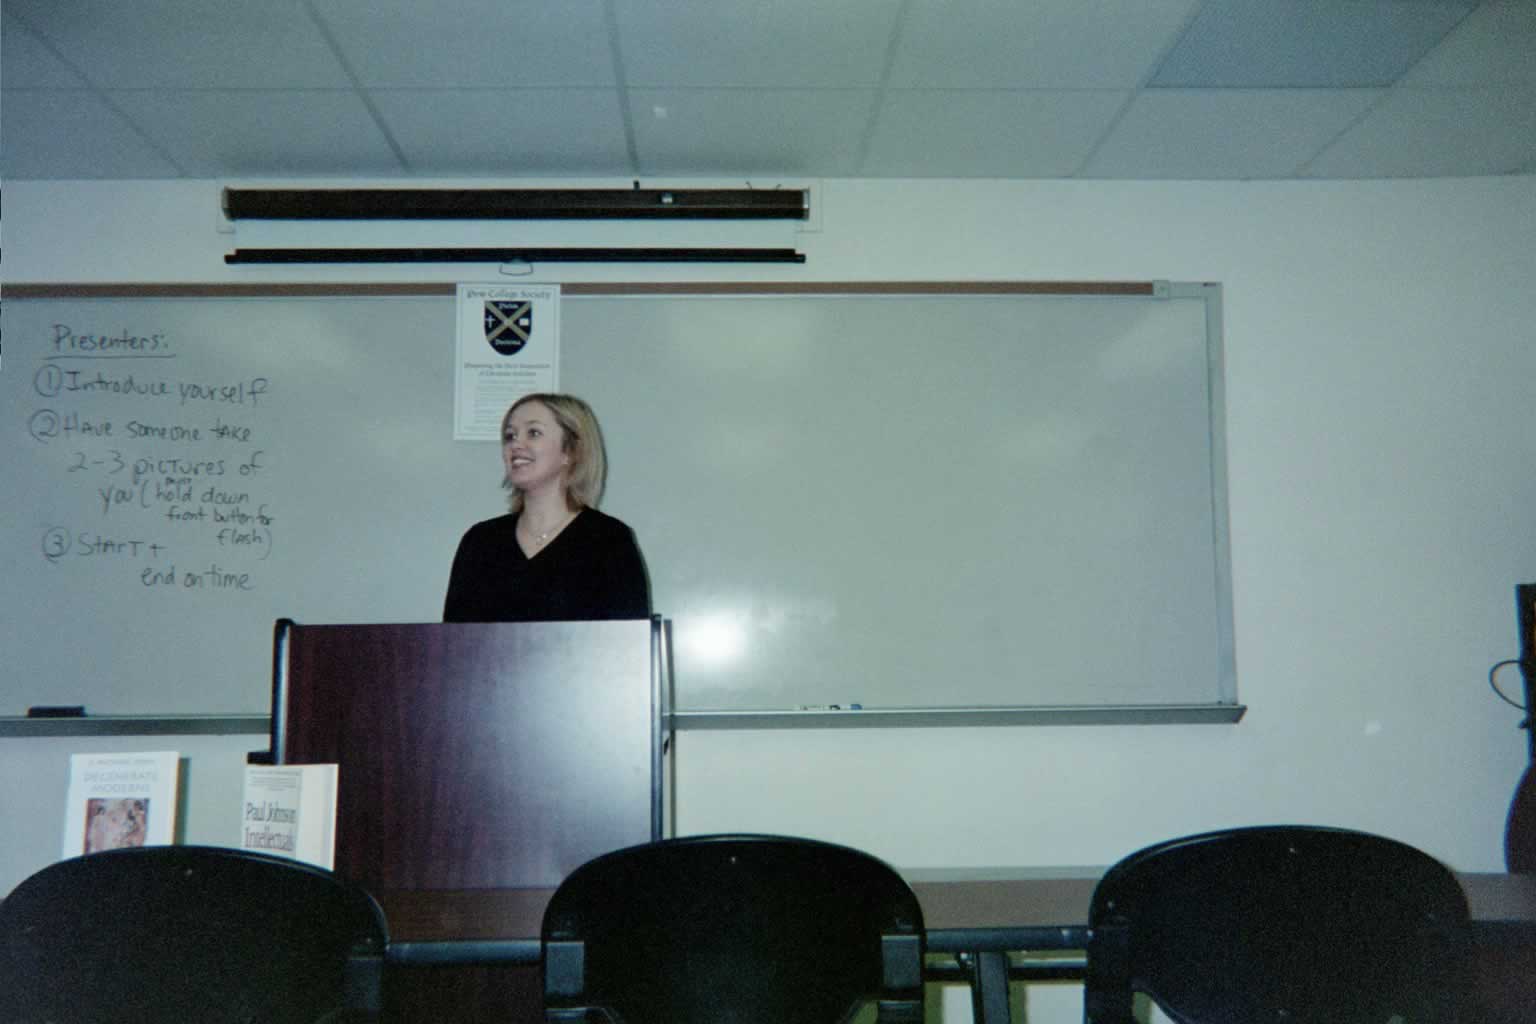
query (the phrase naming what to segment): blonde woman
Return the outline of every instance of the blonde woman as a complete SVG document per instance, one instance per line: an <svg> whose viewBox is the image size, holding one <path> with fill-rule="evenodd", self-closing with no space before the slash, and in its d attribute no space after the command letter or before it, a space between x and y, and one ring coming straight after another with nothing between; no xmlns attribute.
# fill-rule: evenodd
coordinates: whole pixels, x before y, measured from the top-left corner
<svg viewBox="0 0 1536 1024"><path fill-rule="evenodd" d="M474 524L463 536L453 562L444 610L444 622L561 621L646 618L650 616L649 588L642 556L630 527L597 509L607 470L600 427L589 405L577 397L559 394L530 394L513 404L502 420L503 485L511 491L509 514Z"/></svg>

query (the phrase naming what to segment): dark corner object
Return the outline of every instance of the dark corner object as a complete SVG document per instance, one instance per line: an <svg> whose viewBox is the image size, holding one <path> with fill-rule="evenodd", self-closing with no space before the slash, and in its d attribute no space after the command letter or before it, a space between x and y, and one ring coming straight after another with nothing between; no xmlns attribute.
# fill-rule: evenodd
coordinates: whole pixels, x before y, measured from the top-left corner
<svg viewBox="0 0 1536 1024"><path fill-rule="evenodd" d="M801 189L635 189L560 189L538 190L468 189L223 189L221 205L228 219L375 219L379 220L526 219L792 219L807 220L809 192Z"/></svg>
<svg viewBox="0 0 1536 1024"><path fill-rule="evenodd" d="M540 263L563 262L609 263L622 262L645 263L805 263L805 255L789 248L605 248L583 247L529 248L263 248L237 249L225 255L225 264L448 263Z"/></svg>
<svg viewBox="0 0 1536 1024"><path fill-rule="evenodd" d="M1525 717L1519 726L1526 731L1529 745L1529 760L1518 784L1506 818L1505 839L1505 861L1508 872L1525 874L1536 873L1536 730L1533 726L1532 708L1536 706L1536 583L1523 583L1516 586L1517 615L1520 634L1520 657L1518 663L1523 677Z"/></svg>

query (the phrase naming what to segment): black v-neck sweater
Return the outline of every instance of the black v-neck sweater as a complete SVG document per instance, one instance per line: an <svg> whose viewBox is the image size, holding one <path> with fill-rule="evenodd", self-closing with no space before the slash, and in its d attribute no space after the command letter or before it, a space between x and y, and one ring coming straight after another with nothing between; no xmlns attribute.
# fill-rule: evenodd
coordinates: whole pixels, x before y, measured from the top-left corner
<svg viewBox="0 0 1536 1024"><path fill-rule="evenodd" d="M444 608L444 622L574 621L648 618L651 613L646 569L632 530L621 521L590 507L584 508L547 546L528 559L516 540L517 515L510 514L477 523L464 534L454 558Z"/></svg>

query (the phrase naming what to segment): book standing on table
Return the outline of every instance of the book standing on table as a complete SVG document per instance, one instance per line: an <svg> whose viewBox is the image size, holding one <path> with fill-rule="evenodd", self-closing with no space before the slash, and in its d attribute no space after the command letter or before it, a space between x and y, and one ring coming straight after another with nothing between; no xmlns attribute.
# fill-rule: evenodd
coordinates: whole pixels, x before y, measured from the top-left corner
<svg viewBox="0 0 1536 1024"><path fill-rule="evenodd" d="M311 764L276 766L246 766L240 845L242 849L288 857L331 870L334 865L334 842L338 764Z"/></svg>
<svg viewBox="0 0 1536 1024"><path fill-rule="evenodd" d="M68 858L112 849L170 844L175 841L178 805L179 753L161 752L87 753L71 755L62 849L62 856Z"/></svg>

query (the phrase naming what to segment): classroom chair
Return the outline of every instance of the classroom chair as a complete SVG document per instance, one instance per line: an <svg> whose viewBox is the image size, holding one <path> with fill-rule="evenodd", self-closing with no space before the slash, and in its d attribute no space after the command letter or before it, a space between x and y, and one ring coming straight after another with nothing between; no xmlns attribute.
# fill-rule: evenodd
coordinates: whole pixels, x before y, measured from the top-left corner
<svg viewBox="0 0 1536 1024"><path fill-rule="evenodd" d="M1439 1024L1459 1020L1467 984L1468 907L1456 876L1430 856L1399 842L1358 832L1304 826L1267 826L1208 833L1159 843L1124 858L1101 879L1091 901L1084 1016L1088 1024L1132 1024L1133 992L1144 992L1175 1024Z"/></svg>
<svg viewBox="0 0 1536 1024"><path fill-rule="evenodd" d="M162 846L112 850L61 861L26 878L0 905L0 1020L10 1024L308 1024L375 1020L379 1015L387 929L381 909L369 894L327 871L287 859L232 849L190 846Z"/></svg>
<svg viewBox="0 0 1536 1024"><path fill-rule="evenodd" d="M836 1024L873 999L882 1024L922 1022L924 929L920 905L905 881L885 863L848 847L791 837L726 835L665 840L624 849L588 861L561 884L546 909L542 929L545 1014L548 1024L610 1019L630 1024Z"/></svg>

